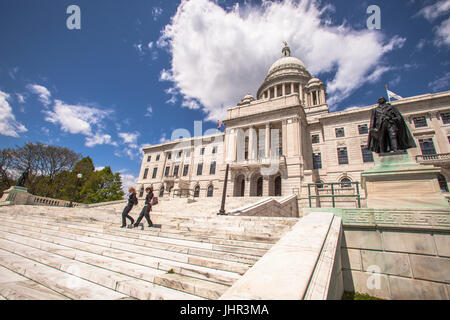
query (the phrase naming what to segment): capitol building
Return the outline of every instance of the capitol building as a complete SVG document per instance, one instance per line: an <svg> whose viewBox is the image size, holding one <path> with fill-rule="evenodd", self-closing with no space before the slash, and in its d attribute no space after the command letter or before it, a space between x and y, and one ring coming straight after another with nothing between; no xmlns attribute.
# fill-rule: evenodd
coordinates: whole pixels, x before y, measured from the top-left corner
<svg viewBox="0 0 450 320"><path fill-rule="evenodd" d="M156 196L163 197L185 196L198 197L221 197L223 188L227 164L229 168L227 187L227 197L258 197L297 195L299 205L306 207L364 207L366 196L364 186L361 182L361 172L373 168L378 156L367 149L367 142L371 111L376 105L330 113L327 103L326 85L319 79L312 76L303 62L291 55L290 48L285 44L280 58L273 63L255 96L248 94L234 106L227 109L224 132L219 131L215 134L181 139L145 147L137 187L139 197L143 196L145 187L152 186ZM450 177L450 91L403 98L392 102L402 114L416 143L416 147L408 150L409 155L418 164L433 165L440 168L440 173L435 177L444 196L448 195L447 181Z"/></svg>

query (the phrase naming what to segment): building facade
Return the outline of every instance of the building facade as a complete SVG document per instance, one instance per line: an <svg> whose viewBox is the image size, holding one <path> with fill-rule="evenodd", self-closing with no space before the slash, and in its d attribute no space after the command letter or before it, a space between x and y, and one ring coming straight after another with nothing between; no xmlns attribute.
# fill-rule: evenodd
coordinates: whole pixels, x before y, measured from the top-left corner
<svg viewBox="0 0 450 320"><path fill-rule="evenodd" d="M229 164L227 196L281 196L297 194L301 205L329 206L332 197L310 197L316 195L348 195L338 200L341 206L359 206L357 194L364 205L365 192L360 184L362 171L373 167L377 155L366 149L371 111L376 105L337 112L329 112L325 85L310 74L301 60L291 56L290 50L287 44L282 50L282 57L271 66L255 97L248 93L236 106L227 109L226 130L212 135L181 139L144 148L144 155L139 176L137 189L142 197L145 186L153 186L157 197L176 196L189 192L196 197L222 196L226 165ZM441 168L441 174L437 176L443 193L448 192L447 180L450 176L450 91L409 97L392 102L402 114L416 142L416 148L407 150L411 157L421 164L432 164Z"/></svg>

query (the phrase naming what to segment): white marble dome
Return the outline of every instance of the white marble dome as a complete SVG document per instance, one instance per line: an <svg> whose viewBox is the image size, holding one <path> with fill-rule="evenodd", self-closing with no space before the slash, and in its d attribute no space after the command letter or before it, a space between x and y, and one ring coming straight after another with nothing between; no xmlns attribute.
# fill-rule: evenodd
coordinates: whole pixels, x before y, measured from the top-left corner
<svg viewBox="0 0 450 320"><path fill-rule="evenodd" d="M279 59L274 63L273 63L268 72L268 74L272 73L273 72L277 69L281 69L284 67L288 68L293 67L297 67L306 68L304 64L300 59L291 56L287 56Z"/></svg>

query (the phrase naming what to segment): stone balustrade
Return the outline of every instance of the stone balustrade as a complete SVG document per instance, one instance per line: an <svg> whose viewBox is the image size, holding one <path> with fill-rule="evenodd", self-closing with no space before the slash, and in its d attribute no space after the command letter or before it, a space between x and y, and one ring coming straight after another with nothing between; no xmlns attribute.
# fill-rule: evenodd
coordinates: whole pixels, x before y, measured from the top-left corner
<svg viewBox="0 0 450 320"><path fill-rule="evenodd" d="M299 216L299 212L297 202L297 195L290 195L280 199L270 198L264 199L258 202L235 209L228 213L229 215L248 216L259 216L282 217L292 217L294 218Z"/></svg>

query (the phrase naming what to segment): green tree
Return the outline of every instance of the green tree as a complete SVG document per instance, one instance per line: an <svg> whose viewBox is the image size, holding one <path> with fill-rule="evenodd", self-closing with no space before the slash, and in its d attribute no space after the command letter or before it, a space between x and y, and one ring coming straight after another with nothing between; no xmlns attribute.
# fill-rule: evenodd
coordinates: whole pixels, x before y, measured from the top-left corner
<svg viewBox="0 0 450 320"><path fill-rule="evenodd" d="M119 200L123 198L124 193L122 190L122 184L121 180L120 173L113 173L110 167L108 166L101 170L91 173L87 178L87 179L81 187L79 194L79 201L86 203L95 203L108 201Z"/></svg>

